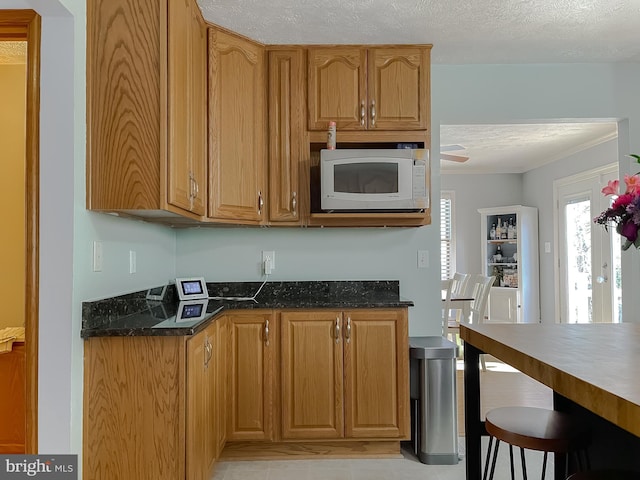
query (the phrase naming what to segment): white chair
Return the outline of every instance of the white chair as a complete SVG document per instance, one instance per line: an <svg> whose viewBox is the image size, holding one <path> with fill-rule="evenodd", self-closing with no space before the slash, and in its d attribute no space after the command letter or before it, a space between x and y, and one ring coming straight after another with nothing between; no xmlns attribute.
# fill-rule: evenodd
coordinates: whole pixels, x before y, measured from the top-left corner
<svg viewBox="0 0 640 480"><path fill-rule="evenodd" d="M490 276L476 275L470 295L473 299L471 306L471 318L469 319L470 323L479 324L484 323L487 306L487 302L491 287L495 280L495 276Z"/></svg>
<svg viewBox="0 0 640 480"><path fill-rule="evenodd" d="M471 306L471 313L469 321L474 324L479 324L484 323L487 306L488 297L492 286L495 280L495 276L490 276L476 275L471 292L471 295L474 299ZM481 370L486 371L486 365L484 355L480 355Z"/></svg>
<svg viewBox="0 0 640 480"><path fill-rule="evenodd" d="M471 276L471 274L465 274L456 272L451 279L442 281L442 289L446 291L443 306L443 330L446 329L447 335L452 335L452 341L456 341L456 335L459 330L459 322L461 318L461 307L453 307L453 302L450 300L453 298L466 296ZM452 315L452 310L456 311L455 315Z"/></svg>

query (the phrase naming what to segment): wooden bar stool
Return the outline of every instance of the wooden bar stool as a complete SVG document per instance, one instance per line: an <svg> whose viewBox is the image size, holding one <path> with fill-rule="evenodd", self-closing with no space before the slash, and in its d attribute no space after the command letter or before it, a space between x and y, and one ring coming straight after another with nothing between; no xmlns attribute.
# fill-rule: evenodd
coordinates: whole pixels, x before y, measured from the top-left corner
<svg viewBox="0 0 640 480"><path fill-rule="evenodd" d="M501 441L509 444L511 475L511 480L515 478L513 455L513 446L520 447L523 478L527 479L524 449L544 452L541 478L544 479L548 452L566 454L575 453L578 466L582 470L582 459L579 453L583 452L588 469L588 458L586 451L588 440L588 433L567 414L547 409L515 406L491 409L486 415L485 426L490 438L484 471L483 480L487 479L490 460L491 464L489 479L493 479L499 446ZM491 461L492 446L495 438L496 442ZM564 473L568 476L568 457Z"/></svg>
<svg viewBox="0 0 640 480"><path fill-rule="evenodd" d="M580 472L576 473L570 476L567 480L636 480L640 478L640 472L625 471L619 470L596 470L598 471Z"/></svg>

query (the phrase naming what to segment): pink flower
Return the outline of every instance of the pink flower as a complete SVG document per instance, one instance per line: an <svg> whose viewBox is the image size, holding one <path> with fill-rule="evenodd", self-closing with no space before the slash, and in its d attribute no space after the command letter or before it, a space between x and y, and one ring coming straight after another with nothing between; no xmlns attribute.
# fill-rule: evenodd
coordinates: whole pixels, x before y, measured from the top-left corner
<svg viewBox="0 0 640 480"><path fill-rule="evenodd" d="M625 207L631 203L634 199L634 195L629 193L625 193L625 194L619 196L613 203L611 209L615 210L620 207Z"/></svg>
<svg viewBox="0 0 640 480"><path fill-rule="evenodd" d="M640 190L640 177L637 175L630 176L625 174L624 180L627 188L625 193L632 194L638 193Z"/></svg>
<svg viewBox="0 0 640 480"><path fill-rule="evenodd" d="M605 195L617 195L618 193L619 184L619 180L609 180L607 186L603 187L601 192Z"/></svg>

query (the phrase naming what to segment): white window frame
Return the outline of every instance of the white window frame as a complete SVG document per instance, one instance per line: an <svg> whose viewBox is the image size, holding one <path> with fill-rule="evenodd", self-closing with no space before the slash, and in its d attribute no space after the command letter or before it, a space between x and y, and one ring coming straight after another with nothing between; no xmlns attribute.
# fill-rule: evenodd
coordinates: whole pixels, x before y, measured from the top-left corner
<svg viewBox="0 0 640 480"><path fill-rule="evenodd" d="M444 190L440 192L440 249L441 271L441 279L444 280L452 277L456 270L455 216L455 192L451 190ZM450 202L449 228L450 238L446 239L443 230L444 224L447 220L446 215L443 214L442 203L444 199ZM450 267L448 273L446 270L446 262L443 261L447 254L444 250L445 246L448 242L449 250L448 254Z"/></svg>

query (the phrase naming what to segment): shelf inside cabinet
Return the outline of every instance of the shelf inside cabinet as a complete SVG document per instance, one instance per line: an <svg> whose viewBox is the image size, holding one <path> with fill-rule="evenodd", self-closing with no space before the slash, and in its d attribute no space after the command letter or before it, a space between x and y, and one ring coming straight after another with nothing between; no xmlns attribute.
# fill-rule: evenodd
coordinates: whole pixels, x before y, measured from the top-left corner
<svg viewBox="0 0 640 480"><path fill-rule="evenodd" d="M489 244L517 244L517 239L499 239L501 240L496 239L487 240Z"/></svg>

